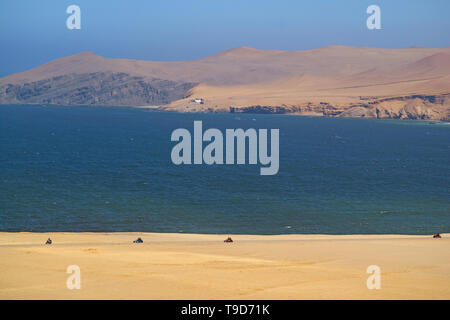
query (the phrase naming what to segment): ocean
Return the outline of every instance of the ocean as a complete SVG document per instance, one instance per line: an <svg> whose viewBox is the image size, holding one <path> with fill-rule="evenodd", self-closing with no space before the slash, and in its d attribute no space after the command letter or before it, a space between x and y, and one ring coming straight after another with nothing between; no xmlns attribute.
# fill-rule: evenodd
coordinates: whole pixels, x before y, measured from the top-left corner
<svg viewBox="0 0 450 320"><path fill-rule="evenodd" d="M157 112L134 108L15 106L0 106L0 231L54 232L59 231L88 232L153 232L247 234L426 234L450 231L450 124L421 121L328 118L261 114L189 114ZM194 120L201 120L204 128L218 128L224 132L228 128L279 128L279 173L271 176L260 176L260 165L173 165L170 154L175 142L170 141L171 132L179 127L192 130Z"/></svg>

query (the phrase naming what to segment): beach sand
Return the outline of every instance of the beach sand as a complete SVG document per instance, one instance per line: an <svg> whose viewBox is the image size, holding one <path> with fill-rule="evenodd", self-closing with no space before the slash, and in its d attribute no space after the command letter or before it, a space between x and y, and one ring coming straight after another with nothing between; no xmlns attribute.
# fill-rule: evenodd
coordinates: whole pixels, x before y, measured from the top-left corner
<svg viewBox="0 0 450 320"><path fill-rule="evenodd" d="M234 243L224 243L225 235L134 233L0 233L0 299L450 299L450 234L443 234L443 239L434 239L430 236L386 235L280 235L275 236L233 235ZM68 265L79 265L81 272L81 289L68 290L65 282L69 276L66 272ZM381 270L381 289L369 290L365 284L369 276L366 272L368 265L378 265ZM144 244L131 243L138 237L142 237ZM53 241L52 245L43 245L49 236Z"/></svg>

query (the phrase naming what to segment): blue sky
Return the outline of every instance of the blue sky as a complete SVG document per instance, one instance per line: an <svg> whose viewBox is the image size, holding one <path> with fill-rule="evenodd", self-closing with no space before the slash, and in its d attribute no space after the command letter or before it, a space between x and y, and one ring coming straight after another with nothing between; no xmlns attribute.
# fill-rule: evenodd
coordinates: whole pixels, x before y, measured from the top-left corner
<svg viewBox="0 0 450 320"><path fill-rule="evenodd" d="M130 1L108 0L0 0L0 77L22 71L63 56L89 51L107 57L116 57L151 60L185 60L201 58L233 47L248 46L264 49L298 50L315 48L333 44L395 48L402 48L411 46L442 47L450 45L450 0L444 0L291 0L230 0L226 1L212 0L136 0ZM66 8L73 3L81 7L81 30L67 30L66 25ZM381 30L368 30L366 26L366 9L371 3L381 7Z"/></svg>

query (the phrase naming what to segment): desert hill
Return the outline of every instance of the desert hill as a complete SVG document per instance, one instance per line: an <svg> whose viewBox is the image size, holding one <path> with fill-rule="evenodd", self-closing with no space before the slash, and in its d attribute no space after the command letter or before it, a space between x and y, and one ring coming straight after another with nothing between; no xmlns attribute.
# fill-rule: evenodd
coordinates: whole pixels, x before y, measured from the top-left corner
<svg viewBox="0 0 450 320"><path fill-rule="evenodd" d="M164 110L191 112L268 112L337 116L449 120L450 98L450 48L428 48L386 49L362 47L330 46L317 49L300 51L262 50L249 47L234 48L205 58L189 61L161 62L106 58L87 52L58 59L24 72L0 78L0 104L10 104L102 105L109 106L157 106ZM192 98L200 98L202 103L194 102Z"/></svg>

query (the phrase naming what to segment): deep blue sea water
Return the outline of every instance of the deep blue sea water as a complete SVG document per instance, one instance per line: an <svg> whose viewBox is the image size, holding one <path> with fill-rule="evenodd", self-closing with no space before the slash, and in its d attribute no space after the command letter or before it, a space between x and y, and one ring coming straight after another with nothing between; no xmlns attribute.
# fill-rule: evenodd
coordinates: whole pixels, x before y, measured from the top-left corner
<svg viewBox="0 0 450 320"><path fill-rule="evenodd" d="M276 115L232 114L182 114L157 112L128 108L55 107L34 106L0 106L0 231L125 231L254 234L315 233L339 234L372 233L430 234L437 232L450 232L450 125L443 123L385 120L322 118ZM171 163L170 152L175 143L170 141L171 132L177 128L187 128L192 132L193 120L202 120L204 129L213 128L273 128L280 128L280 170L276 176L259 176L260 165L177 166Z"/></svg>

